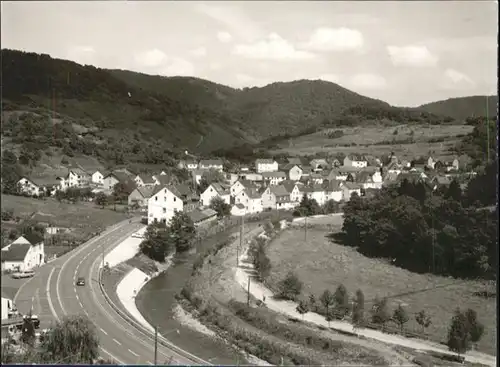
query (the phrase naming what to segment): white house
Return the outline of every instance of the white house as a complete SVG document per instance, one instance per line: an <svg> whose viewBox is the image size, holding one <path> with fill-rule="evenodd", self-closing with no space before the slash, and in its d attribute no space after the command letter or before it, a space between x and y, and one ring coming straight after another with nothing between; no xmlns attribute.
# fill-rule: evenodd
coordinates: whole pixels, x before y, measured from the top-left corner
<svg viewBox="0 0 500 367"><path fill-rule="evenodd" d="M229 186L232 186L238 179L239 178L237 173L228 173L226 174L225 175L225 179L229 184Z"/></svg>
<svg viewBox="0 0 500 367"><path fill-rule="evenodd" d="M341 181L332 180L325 184L326 201L333 200L337 202L339 202L343 200L343 191L341 187Z"/></svg>
<svg viewBox="0 0 500 367"><path fill-rule="evenodd" d="M213 169L217 170L221 172L223 171L223 161L219 159L215 159L217 160L201 160L199 163L199 169Z"/></svg>
<svg viewBox="0 0 500 367"><path fill-rule="evenodd" d="M327 161L325 160L327 159L313 159L310 163L310 165L313 171L321 171L327 169L329 166Z"/></svg>
<svg viewBox="0 0 500 367"><path fill-rule="evenodd" d="M181 160L178 165L178 169L179 168L190 170L198 169L199 163L193 160Z"/></svg>
<svg viewBox="0 0 500 367"><path fill-rule="evenodd" d="M299 202L302 198L302 194L299 187L303 187L303 184L298 183L289 181L285 181L280 184L287 190L287 191L290 195L290 200L293 202Z"/></svg>
<svg viewBox="0 0 500 367"><path fill-rule="evenodd" d="M126 172L120 171L117 170L110 173L105 176L103 180L103 185L104 189L109 190L113 190L115 185L120 182L123 183L130 183L134 182L134 177Z"/></svg>
<svg viewBox="0 0 500 367"><path fill-rule="evenodd" d="M219 197L224 200L225 203L230 204L230 192L228 188L224 186L219 183L211 183L207 188L201 195L200 198L201 205L205 206L209 206L211 201L215 197Z"/></svg>
<svg viewBox="0 0 500 367"><path fill-rule="evenodd" d="M403 170L404 167L400 164L396 162L391 162L386 168L386 170L388 173L395 174L399 175Z"/></svg>
<svg viewBox="0 0 500 367"><path fill-rule="evenodd" d="M153 195L154 191L154 187L146 186L136 187L129 195L128 198L128 205L131 206L138 205L140 209L141 208L146 208L147 210L149 198Z"/></svg>
<svg viewBox="0 0 500 367"><path fill-rule="evenodd" d="M255 189L257 188L255 184L251 181L241 179L237 181L230 187L230 194L232 197L236 197L239 193L245 189Z"/></svg>
<svg viewBox="0 0 500 367"><path fill-rule="evenodd" d="M183 211L184 206L183 201L180 196L175 194L174 191L178 191L171 187L161 186L156 188L153 194L148 201L148 224L151 224L155 222L162 222L168 225L171 219L174 215L176 211Z"/></svg>
<svg viewBox="0 0 500 367"><path fill-rule="evenodd" d="M379 171L374 172L374 173L364 171L366 172L359 172L356 176L355 181L359 184L360 184L363 189L380 189L382 186L382 177Z"/></svg>
<svg viewBox="0 0 500 367"><path fill-rule="evenodd" d="M33 182L33 181L25 177L23 177L17 182L17 186L20 193L23 193L32 196L39 196L43 191L41 187Z"/></svg>
<svg viewBox="0 0 500 367"><path fill-rule="evenodd" d="M283 209L288 210L295 206L291 201L290 194L286 188L282 185L268 187L262 194L262 201L263 209L274 209L278 210Z"/></svg>
<svg viewBox="0 0 500 367"><path fill-rule="evenodd" d="M86 187L90 184L91 180L91 175L82 169L80 168L71 168L69 171L67 180L68 182L68 186L71 187L77 187L79 188Z"/></svg>
<svg viewBox="0 0 500 367"><path fill-rule="evenodd" d="M327 200L327 197L326 192L322 185L316 184L314 184L303 188L301 191L307 195L309 199L314 199L321 206L325 204Z"/></svg>
<svg viewBox="0 0 500 367"><path fill-rule="evenodd" d="M239 176L239 179L255 182L260 182L264 179L263 178L261 173L249 172L244 172L246 173L241 172Z"/></svg>
<svg viewBox="0 0 500 367"><path fill-rule="evenodd" d="M199 185L201 181L201 179L204 173L208 171L205 169L195 169L191 171L191 173L193 182L195 185Z"/></svg>
<svg viewBox="0 0 500 367"><path fill-rule="evenodd" d="M2 321L8 319L9 317L9 313L12 309L14 305L13 306L13 301L9 298L1 296L1 319Z"/></svg>
<svg viewBox="0 0 500 367"><path fill-rule="evenodd" d="M301 167L297 165L292 165L292 167L288 169L288 178L293 181L297 181L301 179L303 171Z"/></svg>
<svg viewBox="0 0 500 367"><path fill-rule="evenodd" d="M342 181L346 181L349 174L349 172L338 170L340 169L332 169L329 173L325 178L325 179L330 181L333 180Z"/></svg>
<svg viewBox="0 0 500 367"><path fill-rule="evenodd" d="M312 184L317 184L322 185L325 180L325 176L320 173L314 172L309 176L309 182L314 183Z"/></svg>
<svg viewBox="0 0 500 367"><path fill-rule="evenodd" d="M263 172L262 175L263 182L270 185L277 185L284 181L286 178L286 174L283 172L274 171L276 172Z"/></svg>
<svg viewBox="0 0 500 367"><path fill-rule="evenodd" d="M45 258L43 238L35 234L27 234L20 237L10 244L1 250L1 267L2 271L6 270L13 271L27 271L44 264Z"/></svg>
<svg viewBox="0 0 500 367"><path fill-rule="evenodd" d="M235 201L236 204L242 204L246 210L246 214L260 213L263 209L262 204L262 197L260 193L255 189L244 189L236 196Z"/></svg>
<svg viewBox="0 0 500 367"><path fill-rule="evenodd" d="M257 159L255 162L255 166L256 172L260 173L269 172L274 172L278 171L279 167L278 162L272 159Z"/></svg>
<svg viewBox="0 0 500 367"><path fill-rule="evenodd" d="M358 184L350 182L341 182L341 187L343 191L343 200L347 202L348 201L350 200L351 196L355 191L359 197L360 195L361 197L361 188Z"/></svg>
<svg viewBox="0 0 500 367"><path fill-rule="evenodd" d="M91 182L98 185L103 185L103 183L104 175L99 171L95 171L91 176Z"/></svg>
<svg viewBox="0 0 500 367"><path fill-rule="evenodd" d="M137 187L152 187L156 185L156 181L152 176L144 174L140 174L136 176L135 175L134 182L135 182Z"/></svg>
<svg viewBox="0 0 500 367"><path fill-rule="evenodd" d="M435 167L436 162L432 157L428 157L427 161L426 162L426 166L431 169L434 169Z"/></svg>
<svg viewBox="0 0 500 367"><path fill-rule="evenodd" d="M347 167L363 168L368 166L368 163L367 158L361 155L357 155L351 154L352 155L348 155L344 158L343 165Z"/></svg>

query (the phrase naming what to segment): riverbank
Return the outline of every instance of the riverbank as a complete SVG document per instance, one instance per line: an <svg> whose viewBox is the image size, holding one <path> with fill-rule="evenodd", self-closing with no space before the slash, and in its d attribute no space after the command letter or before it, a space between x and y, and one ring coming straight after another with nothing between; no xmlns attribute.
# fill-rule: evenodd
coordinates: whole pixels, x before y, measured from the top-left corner
<svg viewBox="0 0 500 367"><path fill-rule="evenodd" d="M343 335L329 331L320 332L316 327L301 323L276 313L262 306L261 300L253 297L247 298L247 288L242 288L234 279L240 241L233 241L230 245L223 248L215 254L207 257L193 274L181 294L181 305L196 317L202 324L247 352L274 365L284 364L291 365L332 364L381 365L411 365L407 359L395 350L382 344ZM248 241L262 232L262 228L254 228L246 237L242 246L246 247ZM250 307L246 306L249 300ZM254 284L252 280L250 287Z"/></svg>

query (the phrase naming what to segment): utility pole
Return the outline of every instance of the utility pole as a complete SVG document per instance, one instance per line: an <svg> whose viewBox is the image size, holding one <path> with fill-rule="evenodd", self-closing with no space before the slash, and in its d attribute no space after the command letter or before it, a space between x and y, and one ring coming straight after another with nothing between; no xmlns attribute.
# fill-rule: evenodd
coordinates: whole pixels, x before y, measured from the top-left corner
<svg viewBox="0 0 500 367"><path fill-rule="evenodd" d="M154 353L154 365L157 365L157 355L158 337L158 328L159 327L155 326L155 336Z"/></svg>
<svg viewBox="0 0 500 367"><path fill-rule="evenodd" d="M240 241L238 246L237 247L237 257L236 261L237 263L237 267L239 267L239 252L241 247L242 249L243 243L244 223L244 216L241 217L240 235Z"/></svg>
<svg viewBox="0 0 500 367"><path fill-rule="evenodd" d="M250 306L250 275L248 278L248 282L247 297L247 306Z"/></svg>
<svg viewBox="0 0 500 367"><path fill-rule="evenodd" d="M487 160L488 164L490 160L490 147L489 128L489 115L488 96L486 96L486 122L487 140Z"/></svg>

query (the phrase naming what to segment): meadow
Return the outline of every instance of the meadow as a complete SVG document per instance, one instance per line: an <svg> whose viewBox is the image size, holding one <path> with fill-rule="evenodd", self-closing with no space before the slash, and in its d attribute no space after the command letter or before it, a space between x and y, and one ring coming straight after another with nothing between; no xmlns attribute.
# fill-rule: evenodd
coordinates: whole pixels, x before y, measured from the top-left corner
<svg viewBox="0 0 500 367"><path fill-rule="evenodd" d="M398 125L400 126L337 128L331 128L281 142L278 148L272 149L273 153L285 153L291 155L307 155L322 152L327 152L331 154L339 153L350 154L348 153L370 154L375 156L386 155L392 152L405 159L411 159L417 156L431 154L440 157L451 156L450 149L459 141L461 137L471 132L474 127L466 125ZM331 134L339 129L343 135L335 138Z"/></svg>
<svg viewBox="0 0 500 367"><path fill-rule="evenodd" d="M276 289L279 281L284 278L289 271L295 272L304 284L302 294L305 299L312 293L318 298L326 288L333 292L339 284L344 284L352 298L357 289L362 289L365 296L365 309L369 310L375 297L388 297L391 311L401 303L407 309L410 319L406 326L407 330L417 332L421 331L413 316L423 308L431 317L432 323L426 331L430 339L436 342L442 342L446 340L449 324L454 311L458 305L463 309L472 308L478 313L478 317L485 326L485 332L478 345L478 349L484 352L496 355L496 300L477 297L472 294L484 285L478 281L468 281L425 274L416 274L394 266L383 260L368 258L358 253L355 249L334 243L327 237L328 231L316 228L309 228L305 239L304 230L290 229L286 230L269 245L268 254L272 264L271 274L267 282L272 289Z"/></svg>

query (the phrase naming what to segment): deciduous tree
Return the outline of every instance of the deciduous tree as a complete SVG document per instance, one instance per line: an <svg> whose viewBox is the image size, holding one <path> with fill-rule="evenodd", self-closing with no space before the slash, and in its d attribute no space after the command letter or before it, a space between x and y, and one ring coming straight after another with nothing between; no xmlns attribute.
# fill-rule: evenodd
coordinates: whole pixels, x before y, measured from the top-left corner
<svg viewBox="0 0 500 367"><path fill-rule="evenodd" d="M427 328L432 324L431 319L429 315L428 316L425 310L421 310L415 315L415 319L418 324L422 327L422 333L424 333L426 328Z"/></svg>
<svg viewBox="0 0 500 367"><path fill-rule="evenodd" d="M392 319L399 325L401 333L403 333L403 329L405 324L409 321L409 317L405 308L400 304L399 304L397 308L394 310Z"/></svg>
<svg viewBox="0 0 500 367"><path fill-rule="evenodd" d="M304 318L304 313L305 315L308 311L309 313L309 305L307 301L303 300L301 300L298 305L297 304L296 310L302 317L303 320Z"/></svg>
<svg viewBox="0 0 500 367"><path fill-rule="evenodd" d="M450 350L457 353L459 356L469 350L471 345L470 342L470 337L468 327L468 321L466 315L457 308L454 315L451 320L450 328L449 328L447 344Z"/></svg>
<svg viewBox="0 0 500 367"><path fill-rule="evenodd" d="M295 273L289 272L284 279L280 281L279 285L279 291L278 296L283 299L294 300L300 295L302 288L303 284Z"/></svg>
<svg viewBox="0 0 500 367"><path fill-rule="evenodd" d="M220 220L221 219L231 214L231 206L224 201L225 200L220 197L216 196L211 199L210 204L210 208L216 211L217 212L217 216Z"/></svg>

